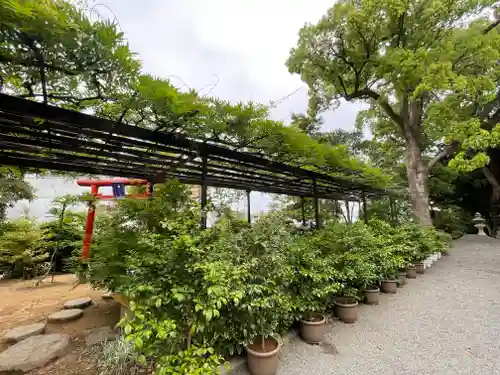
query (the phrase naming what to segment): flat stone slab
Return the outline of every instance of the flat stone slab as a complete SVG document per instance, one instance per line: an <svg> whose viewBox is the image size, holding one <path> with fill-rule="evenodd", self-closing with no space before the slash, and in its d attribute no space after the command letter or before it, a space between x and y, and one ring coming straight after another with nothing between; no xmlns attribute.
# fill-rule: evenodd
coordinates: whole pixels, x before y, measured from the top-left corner
<svg viewBox="0 0 500 375"><path fill-rule="evenodd" d="M108 326L103 326L105 327L101 327L87 330L86 335L85 342L87 346L91 346L109 341L114 341L117 337L117 333L112 328Z"/></svg>
<svg viewBox="0 0 500 375"><path fill-rule="evenodd" d="M80 309L84 308L88 306L92 303L92 299L88 297L83 297L85 298L81 298L65 302L63 306L65 310L66 309Z"/></svg>
<svg viewBox="0 0 500 375"><path fill-rule="evenodd" d="M108 292L104 294L101 297L102 299L107 300L112 300L113 298L113 296L111 292Z"/></svg>
<svg viewBox="0 0 500 375"><path fill-rule="evenodd" d="M5 372L27 372L39 367L43 366L52 360L63 355L70 344L70 336L62 334L49 334L47 335L40 335L32 336L15 344L0 354L0 373Z"/></svg>
<svg viewBox="0 0 500 375"><path fill-rule="evenodd" d="M21 326L16 327L8 330L3 337L3 341L9 343L18 342L32 336L39 335L44 333L46 327L46 323L38 323L34 324Z"/></svg>
<svg viewBox="0 0 500 375"><path fill-rule="evenodd" d="M48 321L51 322L62 322L74 320L80 318L83 314L83 310L79 309L66 309L54 313L48 316Z"/></svg>

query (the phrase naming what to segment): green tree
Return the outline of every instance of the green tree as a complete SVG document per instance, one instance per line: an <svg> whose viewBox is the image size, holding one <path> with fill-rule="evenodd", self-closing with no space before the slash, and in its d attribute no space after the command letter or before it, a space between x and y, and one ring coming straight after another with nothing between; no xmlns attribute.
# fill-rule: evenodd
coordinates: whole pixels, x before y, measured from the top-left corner
<svg viewBox="0 0 500 375"><path fill-rule="evenodd" d="M428 182L428 171L441 157L428 157L437 141L465 149L472 148L478 152L466 163L472 168L482 167L488 162L483 150L494 142L489 138L496 139L497 126L494 120L498 114L498 63L500 56L498 25L499 19L492 20L491 9L498 1L492 0L451 0L447 1L427 0L341 0L334 5L316 25L307 24L300 31L298 45L292 49L287 65L291 73L299 73L310 89L310 108L315 112L337 107L342 100L368 102L372 107L362 115L372 128L382 129L404 143L406 153L408 186L414 215L425 225L430 225ZM455 156L456 165L465 160L463 151ZM483 123L492 125L491 132L483 128ZM479 109L472 111L475 104L479 104Z"/></svg>
<svg viewBox="0 0 500 375"><path fill-rule="evenodd" d="M17 220L5 223L0 226L0 266L8 271L13 277L26 276L26 271L32 272L35 265L47 259L48 255L41 243L41 233L33 221L26 219Z"/></svg>
<svg viewBox="0 0 500 375"><path fill-rule="evenodd" d="M125 99L130 93L130 86L137 78L140 66L139 62L135 59L116 24L107 20L91 21L83 8L61 0L1 0L0 5L0 91L12 93L28 98L74 108L94 107L97 111L103 104Z"/></svg>
<svg viewBox="0 0 500 375"><path fill-rule="evenodd" d="M34 189L29 183L24 180L24 173L17 168L13 167L0 166L0 223L6 219L6 211L8 207L12 207L15 202L24 199L30 200L34 198Z"/></svg>

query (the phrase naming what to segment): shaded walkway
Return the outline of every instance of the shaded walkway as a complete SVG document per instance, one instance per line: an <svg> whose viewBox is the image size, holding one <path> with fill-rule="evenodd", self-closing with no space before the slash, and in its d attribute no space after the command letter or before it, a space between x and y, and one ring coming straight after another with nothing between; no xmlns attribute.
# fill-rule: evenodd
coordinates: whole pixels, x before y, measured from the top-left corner
<svg viewBox="0 0 500 375"><path fill-rule="evenodd" d="M399 289L397 295L382 295L379 306L360 306L360 320L352 325L336 322L331 325L327 340L334 344L338 350L337 355L328 354L321 346L310 346L295 338L282 354L278 375L308 375L347 374L360 375L413 374L417 375L500 374L500 241L488 237L468 236L456 241L450 257L444 257L427 270L425 275L409 281L408 285ZM240 375L247 371L237 371Z"/></svg>

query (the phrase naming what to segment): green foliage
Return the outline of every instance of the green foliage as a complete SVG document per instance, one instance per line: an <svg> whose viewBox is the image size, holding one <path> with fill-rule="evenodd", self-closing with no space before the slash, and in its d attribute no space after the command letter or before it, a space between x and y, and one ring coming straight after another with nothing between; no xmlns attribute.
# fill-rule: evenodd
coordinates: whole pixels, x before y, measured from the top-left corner
<svg viewBox="0 0 500 375"><path fill-rule="evenodd" d="M237 149L263 153L272 158L356 180L385 188L392 179L379 170L352 157L343 146L323 144L313 139L296 127L290 127L270 119L268 107L251 102L234 104L214 98L202 97L193 91L183 92L174 86L167 80L140 73L140 63L130 50L116 24L107 20L91 20L85 8L63 0L24 1L16 0L4 0L0 7L1 30L0 59L0 75L6 92L78 110L86 109L100 116L131 124L155 129L159 131L180 133Z"/></svg>
<svg viewBox="0 0 500 375"><path fill-rule="evenodd" d="M264 215L251 225L226 212L210 229L199 230L199 207L190 200L188 191L175 181L155 189L155 196L149 200L121 200L111 209L109 217L104 217L105 226L97 231L88 270L90 282L127 296L131 312L120 324L135 353L135 361L144 366L152 366L156 374L217 374L225 356L241 351L249 343L260 343L265 337L281 334L297 319L307 319L316 313L327 311L336 295L359 296L365 287L378 284L382 279L396 276L398 269L443 247L436 233L415 224L396 226L375 220L369 227L358 221L351 226L332 220L323 230L299 233L280 212Z"/></svg>
<svg viewBox="0 0 500 375"><path fill-rule="evenodd" d="M71 271L77 263L80 256L84 229L84 214L70 211L72 206L79 202L79 198L75 196L65 195L55 199L49 212L55 217L50 221L44 222L40 224L41 236L41 240L46 251L50 254L51 270L53 272Z"/></svg>
<svg viewBox="0 0 500 375"><path fill-rule="evenodd" d="M498 25L498 14L492 15L492 8L499 6L496 0L471 1L467 0L438 1L398 0L342 0L336 2L317 24L306 24L300 31L297 46L292 49L287 64L290 72L299 74L310 90L309 116L313 117L322 111L338 107L342 100L367 102L371 107L360 114L358 126L369 128L377 141L388 151L388 160L398 163L407 158L407 168L413 172L408 180L415 214L424 225L430 225L427 192L416 194L417 186L427 186L427 169L439 161L455 157L449 165L460 171L468 171L482 167L490 161L486 149L498 146L500 106L499 75L498 62L500 58L500 35Z"/></svg>
<svg viewBox="0 0 500 375"><path fill-rule="evenodd" d="M24 199L30 200L34 198L34 191L32 186L28 182L24 181L24 174L18 168L6 166L0 166L0 223L6 219L6 211L8 207L12 207L16 201Z"/></svg>
<svg viewBox="0 0 500 375"><path fill-rule="evenodd" d="M71 108L93 108L98 111L106 103L122 99L130 94L130 86L137 76L141 64L133 57L116 23L105 20L97 20L91 21L84 10L69 2L57 0L3 0L0 5L0 64L0 75L3 80L1 89L35 99L40 99Z"/></svg>
<svg viewBox="0 0 500 375"><path fill-rule="evenodd" d="M42 238L41 233L34 222L27 219L22 219L3 223L0 227L0 266L14 277L18 277L24 275L25 269L31 269L38 263L45 261L49 255L42 246L41 240Z"/></svg>
<svg viewBox="0 0 500 375"><path fill-rule="evenodd" d="M130 373L130 369L134 364L134 356L132 344L120 337L116 340L103 343L102 352L99 357L97 363L97 367L99 371L99 375L125 375Z"/></svg>

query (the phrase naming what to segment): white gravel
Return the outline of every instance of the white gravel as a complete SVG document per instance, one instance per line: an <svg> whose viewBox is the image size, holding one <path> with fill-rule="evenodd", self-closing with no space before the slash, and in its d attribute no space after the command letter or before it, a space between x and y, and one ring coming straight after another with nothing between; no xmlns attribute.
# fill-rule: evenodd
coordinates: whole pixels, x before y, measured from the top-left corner
<svg viewBox="0 0 500 375"><path fill-rule="evenodd" d="M338 354L332 355L321 346L308 345L296 337L281 354L279 375L327 375L331 374L356 375L410 375L463 375L500 374L500 240L470 235L457 241L449 256L441 259L414 280L408 280L406 287L398 288L397 295L382 295L379 306L360 305L358 322L350 325L334 321L326 340L337 347ZM246 369L238 369L233 374L247 375Z"/></svg>

